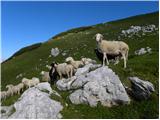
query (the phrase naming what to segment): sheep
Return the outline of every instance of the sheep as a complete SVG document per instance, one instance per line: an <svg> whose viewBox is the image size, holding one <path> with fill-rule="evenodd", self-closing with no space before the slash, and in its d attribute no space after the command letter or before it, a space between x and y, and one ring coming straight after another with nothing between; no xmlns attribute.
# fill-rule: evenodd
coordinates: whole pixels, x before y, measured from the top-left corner
<svg viewBox="0 0 160 120"><path fill-rule="evenodd" d="M0 92L1 100L3 99L6 99L7 95L7 92L5 91L2 91Z"/></svg>
<svg viewBox="0 0 160 120"><path fill-rule="evenodd" d="M42 81L45 82L50 82L50 79L49 72L43 71L41 73L42 77Z"/></svg>
<svg viewBox="0 0 160 120"><path fill-rule="evenodd" d="M55 67L55 63L51 63L51 68L49 72L49 74L51 85L52 83L55 84L53 83L57 81L57 75L58 75L57 71Z"/></svg>
<svg viewBox="0 0 160 120"><path fill-rule="evenodd" d="M83 63L85 65L90 63L95 64L96 62L96 61L89 58L82 58L81 60Z"/></svg>
<svg viewBox="0 0 160 120"><path fill-rule="evenodd" d="M23 83L19 83L19 84L15 86L15 90L16 88L19 95L22 90L23 92L24 87L24 84Z"/></svg>
<svg viewBox="0 0 160 120"><path fill-rule="evenodd" d="M61 80L63 76L63 75L67 75L68 79L70 77L72 77L73 73L73 66L69 64L65 63L57 64L58 63L53 63L55 68L57 72L60 77Z"/></svg>
<svg viewBox="0 0 160 120"><path fill-rule="evenodd" d="M115 62L114 65L118 64L119 62L119 57L121 57L121 55L112 55L106 54L109 61L112 60L116 61ZM101 62L103 65L103 53L101 52L96 48L95 47L94 52L95 52L97 57Z"/></svg>
<svg viewBox="0 0 160 120"><path fill-rule="evenodd" d="M34 77L33 76L32 80L26 79L28 78L23 78L22 81L22 83L27 87L25 88L29 88L38 84L39 83L40 83L39 79Z"/></svg>
<svg viewBox="0 0 160 120"><path fill-rule="evenodd" d="M109 41L103 40L103 35L102 35L99 33L98 33L94 36L96 36L97 46L99 51L103 53L103 67L105 64L105 60L107 61L107 65L109 65L108 59L106 54L111 55L117 55L121 54L123 59L124 59L124 68L126 68L126 61L128 60L128 56L129 48L127 44L121 41Z"/></svg>
<svg viewBox="0 0 160 120"><path fill-rule="evenodd" d="M8 89L8 93L11 94L8 96L13 96L13 95L18 93L18 90L14 85L10 84L5 87Z"/></svg>
<svg viewBox="0 0 160 120"><path fill-rule="evenodd" d="M81 61L76 61L71 57L69 57L65 59L66 62L70 64L76 69L80 68L78 67L84 66L84 63Z"/></svg>

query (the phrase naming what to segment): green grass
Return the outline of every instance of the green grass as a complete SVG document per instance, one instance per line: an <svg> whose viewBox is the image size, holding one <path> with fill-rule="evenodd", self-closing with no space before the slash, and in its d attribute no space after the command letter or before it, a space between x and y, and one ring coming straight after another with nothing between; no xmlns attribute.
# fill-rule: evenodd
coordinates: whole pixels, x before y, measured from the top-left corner
<svg viewBox="0 0 160 120"><path fill-rule="evenodd" d="M100 63L96 57L94 50L96 47L96 42L94 38L93 38L96 33L102 33L105 39L110 40L117 40L118 37L123 29L128 29L132 25L145 25L154 24L159 27L158 20L158 12L155 13L147 14L116 21L95 25L93 26L83 27L67 31L51 38L50 40L42 44L38 47L30 51L26 51L19 55L14 58L2 63L1 68L2 75L1 80L1 89L6 90L5 86L8 84L16 84L20 83L22 78L15 79L17 78L15 77L21 73L25 74L22 76L29 78L36 77L41 78L40 73L43 69L47 71L45 65L49 65L52 61L56 61L60 63L64 61L66 57L71 56L77 60L78 60L82 57L88 57L94 59L99 63ZM143 80L147 80L153 83L155 87L156 91L151 97L151 99L144 101L138 101L132 100L131 105L120 106L116 106L112 108L102 107L104 106L99 105L95 108L92 108L87 105L75 105L71 104L68 98L70 91L63 92L58 90L55 86L51 86L61 94L62 98L54 96L50 97L61 102L65 106L62 112L64 118L158 118L159 112L158 108L159 100L159 95L158 97L159 89L159 70L158 66L159 62L159 34L148 33L147 35L140 37L133 36L132 38L128 38L122 37L121 40L125 42L129 45L129 59L126 70L123 67L123 60L117 65L110 64L109 66L120 78L123 84L130 86L130 81L129 83L128 77L133 76L137 76ZM139 56L134 55L134 51L148 46L152 49L152 53ZM2 101L2 105L9 105L14 103L20 96L14 96L9 98L8 97L6 101ZM61 53L56 57L49 57L51 49L56 47L60 48ZM62 56L63 51L67 51L67 56ZM69 106L67 108L65 105L66 102Z"/></svg>

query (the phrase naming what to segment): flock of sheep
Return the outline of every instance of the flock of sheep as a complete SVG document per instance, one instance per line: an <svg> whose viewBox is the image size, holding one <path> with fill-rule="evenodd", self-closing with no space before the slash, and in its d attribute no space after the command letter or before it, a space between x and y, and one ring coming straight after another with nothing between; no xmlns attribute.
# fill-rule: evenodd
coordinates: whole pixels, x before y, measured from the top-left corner
<svg viewBox="0 0 160 120"><path fill-rule="evenodd" d="M40 83L39 79L34 77L31 79L32 80L25 78L23 78L21 83L17 84L19 85L14 85L10 84L6 86L7 90L8 91L1 91L1 99L6 99L8 97L12 96L16 94L20 94L25 88L29 88L38 84L39 83Z"/></svg>
<svg viewBox="0 0 160 120"><path fill-rule="evenodd" d="M118 62L121 57L124 61L124 68L126 68L126 63L128 59L128 56L129 48L127 44L121 41L111 41L103 40L103 35L99 33L98 33L95 35L97 44L97 49L95 50L97 57L101 59L104 67L106 61L108 66L109 64L109 60L110 56L112 60L113 57L116 61L115 64L119 63ZM78 68L90 63L94 63L97 62L89 58L83 58L80 60L75 60L71 57L69 57L65 59L65 63L62 63L58 64L55 62L52 63L49 72L45 72L41 73L44 77L44 79L50 79L50 82L54 82L57 80L57 76L59 76L61 80L64 76L68 76L66 77L71 78ZM23 77L22 82L15 86L11 84L6 86L6 88L9 90L5 91L1 91L1 99L5 99L7 97L12 96L15 94L21 94L19 93L25 89L23 88L29 88L38 84L39 83L40 83L39 79L34 77L30 80L26 78L24 78Z"/></svg>
<svg viewBox="0 0 160 120"><path fill-rule="evenodd" d="M124 60L124 68L126 68L126 64L128 59L128 56L129 48L127 44L121 41L111 41L103 40L103 35L99 33L98 33L94 36L96 37L97 47L96 51L95 51L97 55L98 56L102 55L102 62L103 66L105 65L105 61L106 61L108 66L109 64L109 62L108 57L112 56L116 60L115 64L118 64L120 57ZM93 63L93 60L89 58L83 58L79 61L74 60L72 57L69 57L65 59L65 63L57 64L58 63L53 63L51 64L51 68L49 74L51 81L55 81L56 79L55 75L59 75L60 79L64 78L63 77L63 76L72 77L75 72L78 68L83 66L89 63Z"/></svg>

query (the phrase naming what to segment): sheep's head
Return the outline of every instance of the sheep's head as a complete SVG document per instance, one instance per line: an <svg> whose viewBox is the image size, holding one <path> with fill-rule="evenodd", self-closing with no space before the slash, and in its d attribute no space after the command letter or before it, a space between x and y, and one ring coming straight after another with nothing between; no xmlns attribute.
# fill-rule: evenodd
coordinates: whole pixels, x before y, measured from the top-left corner
<svg viewBox="0 0 160 120"><path fill-rule="evenodd" d="M6 88L9 89L13 87L13 85L7 85Z"/></svg>
<svg viewBox="0 0 160 120"><path fill-rule="evenodd" d="M101 42L102 38L103 40L103 35L99 33L98 33L95 35L96 39L97 42Z"/></svg>
<svg viewBox="0 0 160 120"><path fill-rule="evenodd" d="M51 65L52 68L57 66L59 64L55 62L52 62Z"/></svg>
<svg viewBox="0 0 160 120"><path fill-rule="evenodd" d="M81 60L84 64L87 60L87 58L82 58Z"/></svg>
<svg viewBox="0 0 160 120"><path fill-rule="evenodd" d="M75 60L71 57L69 57L65 59L65 63L66 62L68 63L73 61Z"/></svg>
<svg viewBox="0 0 160 120"><path fill-rule="evenodd" d="M24 83L25 85L28 81L28 79L24 78L22 80L23 85Z"/></svg>

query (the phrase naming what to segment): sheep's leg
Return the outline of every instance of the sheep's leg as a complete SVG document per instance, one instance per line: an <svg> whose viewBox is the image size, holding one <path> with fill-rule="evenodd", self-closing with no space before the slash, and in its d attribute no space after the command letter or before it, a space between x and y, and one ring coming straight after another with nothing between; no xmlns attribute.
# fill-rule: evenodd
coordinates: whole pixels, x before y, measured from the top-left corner
<svg viewBox="0 0 160 120"><path fill-rule="evenodd" d="M62 78L62 74L59 74L60 78L61 80Z"/></svg>
<svg viewBox="0 0 160 120"><path fill-rule="evenodd" d="M11 93L11 96L13 96L13 90Z"/></svg>
<svg viewBox="0 0 160 120"><path fill-rule="evenodd" d="M128 50L126 53L126 60L128 60Z"/></svg>
<svg viewBox="0 0 160 120"><path fill-rule="evenodd" d="M126 68L126 58L125 54L123 54L124 64L124 68Z"/></svg>
<svg viewBox="0 0 160 120"><path fill-rule="evenodd" d="M69 72L67 72L67 76L69 79L70 75L69 77Z"/></svg>
<svg viewBox="0 0 160 120"><path fill-rule="evenodd" d="M70 76L71 78L73 74L73 69L71 69Z"/></svg>
<svg viewBox="0 0 160 120"><path fill-rule="evenodd" d="M103 54L103 66L105 66L105 58L106 54L104 52Z"/></svg>
<svg viewBox="0 0 160 120"><path fill-rule="evenodd" d="M105 59L107 61L107 65L109 65L108 59L106 53L103 53L103 66L105 66Z"/></svg>

